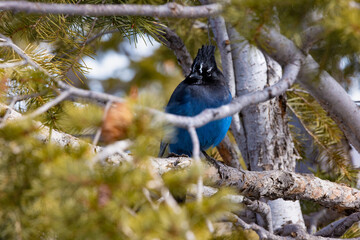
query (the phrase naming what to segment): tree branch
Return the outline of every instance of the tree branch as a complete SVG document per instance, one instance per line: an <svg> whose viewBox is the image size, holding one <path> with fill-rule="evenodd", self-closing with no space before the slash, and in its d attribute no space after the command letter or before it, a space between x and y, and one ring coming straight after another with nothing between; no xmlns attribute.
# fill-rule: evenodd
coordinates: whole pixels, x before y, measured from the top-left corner
<svg viewBox="0 0 360 240"><path fill-rule="evenodd" d="M20 60L22 61L10 62L4 63L0 63L0 68L13 68L19 66L25 65L27 63L26 60Z"/></svg>
<svg viewBox="0 0 360 240"><path fill-rule="evenodd" d="M45 3L21 1L2 1L0 4L0 10L8 10L17 12L21 12L41 14L65 14L73 16L75 15L86 16L142 16L163 17L186 18L197 18L206 17L219 14L222 10L222 6L219 4L211 4L203 6L183 6L172 2L162 5L146 5L124 4L65 4Z"/></svg>
<svg viewBox="0 0 360 240"><path fill-rule="evenodd" d="M173 31L167 27L163 27L159 32L158 34L159 36L159 40L163 43L170 49L173 51L178 61L178 62L182 69L184 76L185 76L189 75L191 66L193 61L191 56L181 38Z"/></svg>
<svg viewBox="0 0 360 240"><path fill-rule="evenodd" d="M313 59L311 55L306 56L297 48L293 42L284 36L272 29L264 29L260 31L262 36L258 39L261 46L265 46L263 51L265 51L281 64L284 65L295 56L301 56L305 58L304 63L299 74L298 79L300 83L321 105L330 115L344 133L356 150L360 152L360 110L345 91L336 80L329 75L326 71L321 71L318 63ZM268 42L272 42L277 44L268 45Z"/></svg>
<svg viewBox="0 0 360 240"><path fill-rule="evenodd" d="M273 233L273 226L271 210L270 206L266 203L258 200L251 200L248 198L244 198L243 202L247 207L249 209L255 212L260 214L266 222L266 224L270 233Z"/></svg>
<svg viewBox="0 0 360 240"><path fill-rule="evenodd" d="M293 224L289 224L284 226L283 227L283 228L276 232L279 234L283 236L290 237L296 239L317 240L337 240L335 239L341 240L337 238L327 238L311 235L306 232L300 225Z"/></svg>
<svg viewBox="0 0 360 240"><path fill-rule="evenodd" d="M360 212L356 212L358 213L354 213L349 216L345 218L343 218L327 226L315 233L316 236L333 237L339 237L343 235L354 223L360 221Z"/></svg>
<svg viewBox="0 0 360 240"><path fill-rule="evenodd" d="M279 240L288 240L290 239L280 236L278 236L266 230L260 226L254 223L251 223L249 224L244 221L240 218L234 214L233 214L228 218L232 219L230 218L235 219L232 221L236 223L235 224L241 227L246 230L249 229L250 229L256 232L258 235L260 239Z"/></svg>
<svg viewBox="0 0 360 240"><path fill-rule="evenodd" d="M185 117L162 112L154 109L147 108L148 111L153 114L162 115L164 120L178 127L181 127L186 129L190 127L198 128L212 121L224 118L233 115L246 106L265 101L280 95L293 84L300 69L300 59L293 59L285 68L282 79L277 83L265 89L240 96L232 100L232 102L215 109L207 109L193 117ZM19 47L13 43L11 39L1 34L0 37L4 40L23 58L32 66L43 72L51 78L54 78L60 88L71 91L71 94L79 97L97 99L105 102L109 101L118 102L123 102L123 99L106 93L97 93L92 91L80 89L71 86L63 82L59 79L53 76L45 69L35 62L23 51Z"/></svg>
<svg viewBox="0 0 360 240"><path fill-rule="evenodd" d="M52 107L58 104L62 101L66 99L67 97L71 95L71 91L69 90L62 92L61 94L54 99L50 101L38 108L34 111L27 115L24 116L28 118L33 118L47 111L48 110Z"/></svg>
<svg viewBox="0 0 360 240"><path fill-rule="evenodd" d="M219 171L216 167L206 164L207 167L204 176L209 184L219 187L224 186L230 186L235 188L244 195L257 198L264 197L271 199L283 198L287 200L292 200L301 199L313 201L338 211L346 211L346 213L360 211L360 190L352 188L325 180L322 180L312 175L276 170L278 171L264 171L260 172L252 171L243 171L225 165L219 162L222 174L225 178L221 178ZM177 158L151 158L151 164L160 175L176 169L183 169L191 166L195 161L190 158L181 157ZM53 130L51 136L51 140L61 146L71 146L76 147L83 143L88 144L70 135ZM40 131L37 135L38 139L45 142L49 140L49 129L38 122L34 122L38 125ZM13 110L10 113L7 121L19 119L22 115ZM119 155L110 157L109 162L118 163L124 160ZM100 152L102 148L89 144L92 148L94 152ZM0 104L2 108L8 108L6 105Z"/></svg>
<svg viewBox="0 0 360 240"><path fill-rule="evenodd" d="M195 128L193 127L189 127L188 130L189 135L190 135L193 147L192 154L193 152L193 157L197 166L200 166L200 145L198 136ZM203 179L201 174L198 179L197 188L197 201L200 202L202 201L203 193Z"/></svg>

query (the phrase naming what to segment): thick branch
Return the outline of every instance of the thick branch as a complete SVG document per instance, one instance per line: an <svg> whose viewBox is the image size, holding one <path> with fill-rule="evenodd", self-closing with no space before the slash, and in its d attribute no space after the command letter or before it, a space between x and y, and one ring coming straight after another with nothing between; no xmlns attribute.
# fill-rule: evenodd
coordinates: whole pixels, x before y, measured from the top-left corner
<svg viewBox="0 0 360 240"><path fill-rule="evenodd" d="M360 210L360 192L359 190L318 178L308 174L300 174L292 172L282 171L265 171L261 172L249 171L243 171L224 165L219 162L224 178L221 178L217 168L213 166L208 166L205 174L206 182L215 186L231 186L236 188L244 195L258 198L265 197L272 199L283 198L287 200L303 199L314 201L324 206L339 211L355 212ZM190 158L179 157L181 158L152 158L151 161L154 168L161 174L175 169L186 168L192 165L194 160ZM51 136L51 140L57 143L61 146L66 146L70 145L76 147L83 142L70 135L53 130ZM37 135L40 140L47 141L49 136L49 129L36 122L41 130ZM18 119L23 116L13 110L9 113L8 121ZM112 156L109 160L115 163L123 160L120 156ZM93 146L94 152L100 152L101 147ZM4 105L0 105L3 108L9 108Z"/></svg>
<svg viewBox="0 0 360 240"><path fill-rule="evenodd" d="M211 4L203 6L183 6L172 2L162 5L146 5L124 4L63 4L45 3L21 1L2 1L0 4L0 9L20 12L43 14L61 14L87 16L144 16L163 17L186 18L197 18L206 17L219 14L222 10L222 6L219 4Z"/></svg>
<svg viewBox="0 0 360 240"><path fill-rule="evenodd" d="M272 56L275 60L284 65L296 55L300 55L305 58L304 63L299 74L298 80L303 87L313 96L330 115L335 122L336 122L350 142L359 152L360 150L360 110L339 83L325 71L320 72L319 64L309 55L307 57L297 48L293 42L274 30L261 30L262 38L260 38L261 46L265 46L265 51ZM268 42L272 42L277 44L268 45Z"/></svg>
<svg viewBox="0 0 360 240"><path fill-rule="evenodd" d="M339 220L325 227L317 232L316 233L315 235L317 236L332 237L339 237L343 235L354 223L360 221L360 212L356 212L358 213L354 213L347 217Z"/></svg>

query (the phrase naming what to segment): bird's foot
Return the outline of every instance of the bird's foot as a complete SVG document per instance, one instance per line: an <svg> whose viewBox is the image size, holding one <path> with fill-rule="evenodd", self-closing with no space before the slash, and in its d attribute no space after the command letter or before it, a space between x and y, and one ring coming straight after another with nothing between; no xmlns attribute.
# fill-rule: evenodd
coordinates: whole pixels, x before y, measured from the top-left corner
<svg viewBox="0 0 360 240"><path fill-rule="evenodd" d="M170 153L167 157L167 158L176 157L184 157L189 158L189 156L185 154L181 154L181 155L174 153Z"/></svg>
<svg viewBox="0 0 360 240"><path fill-rule="evenodd" d="M204 155L207 161L215 167L217 168L219 174L221 179L225 179L228 178L228 177L225 170L224 169L223 164L210 156L204 151L201 152L204 154Z"/></svg>

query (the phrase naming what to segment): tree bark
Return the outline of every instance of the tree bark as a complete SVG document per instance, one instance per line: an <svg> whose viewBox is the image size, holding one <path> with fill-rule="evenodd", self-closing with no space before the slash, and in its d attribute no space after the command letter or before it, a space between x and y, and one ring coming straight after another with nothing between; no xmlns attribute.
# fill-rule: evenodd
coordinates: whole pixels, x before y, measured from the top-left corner
<svg viewBox="0 0 360 240"><path fill-rule="evenodd" d="M293 144L287 123L286 104L285 96L280 96L259 104L245 107L241 112L241 120L245 134L242 139L243 145L241 150L243 155L250 164L251 171L282 170L295 171L296 157ZM263 89L274 84L280 80L282 75L282 70L280 65L255 47L250 45L246 40L241 38L234 28L229 28L232 45L236 80L236 90L238 96ZM299 202L285 201L281 198L273 201L269 200L268 203L271 209L274 230L281 228L285 224L291 223L300 225L305 228Z"/></svg>

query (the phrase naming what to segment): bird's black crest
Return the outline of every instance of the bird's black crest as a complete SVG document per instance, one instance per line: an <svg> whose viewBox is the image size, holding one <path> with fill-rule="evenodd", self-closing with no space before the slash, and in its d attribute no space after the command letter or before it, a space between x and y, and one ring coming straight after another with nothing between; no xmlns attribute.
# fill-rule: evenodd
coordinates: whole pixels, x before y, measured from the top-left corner
<svg viewBox="0 0 360 240"><path fill-rule="evenodd" d="M208 73L217 69L217 67L214 54L215 52L215 46L210 45L206 45L201 48L200 48L194 61L191 68L191 72L198 72L201 74Z"/></svg>

